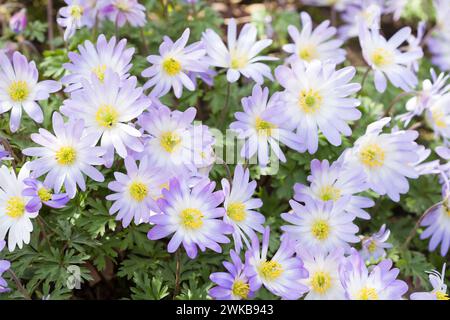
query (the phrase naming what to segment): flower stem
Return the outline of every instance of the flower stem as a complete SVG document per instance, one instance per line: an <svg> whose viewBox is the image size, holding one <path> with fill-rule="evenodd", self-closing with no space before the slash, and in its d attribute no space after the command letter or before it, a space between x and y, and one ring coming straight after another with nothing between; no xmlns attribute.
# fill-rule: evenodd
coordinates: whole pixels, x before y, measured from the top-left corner
<svg viewBox="0 0 450 320"><path fill-rule="evenodd" d="M361 87L360 91L362 92L362 91L364 87L364 85L369 73L370 73L371 69L371 68L372 67L368 66L363 76L361 83Z"/></svg>
<svg viewBox="0 0 450 320"><path fill-rule="evenodd" d="M10 274L16 285L18 290L20 291L26 300L32 300L29 294L25 288L22 284L20 280L14 272L10 268L8 271Z"/></svg>
<svg viewBox="0 0 450 320"><path fill-rule="evenodd" d="M47 0L47 14L48 34L48 40L50 47L51 50L54 50L54 41L53 15L53 0Z"/></svg>
<svg viewBox="0 0 450 320"><path fill-rule="evenodd" d="M176 262L176 268L175 283L175 287L173 295L173 300L175 300L180 290L180 282L181 264L181 258L180 249L179 249L175 252Z"/></svg>
<svg viewBox="0 0 450 320"><path fill-rule="evenodd" d="M413 94L410 92L403 92L399 94L391 101L391 102L388 107L385 111L383 115L383 117L389 116L392 110L392 109L397 102L399 102L400 99L404 97Z"/></svg>
<svg viewBox="0 0 450 320"><path fill-rule="evenodd" d="M231 92L231 84L229 81L227 85L227 90L225 103L220 116L220 125L222 129L224 128L225 124L226 115L227 115L229 107L229 103Z"/></svg>

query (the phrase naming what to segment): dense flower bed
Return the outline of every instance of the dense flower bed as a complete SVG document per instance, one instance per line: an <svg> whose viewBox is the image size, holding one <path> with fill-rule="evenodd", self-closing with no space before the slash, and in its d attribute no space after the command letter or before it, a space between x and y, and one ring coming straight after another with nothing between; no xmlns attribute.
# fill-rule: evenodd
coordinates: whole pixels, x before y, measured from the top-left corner
<svg viewBox="0 0 450 320"><path fill-rule="evenodd" d="M449 172L450 87L446 71L450 70L450 5L446 0L282 1L216 3L200 1L106 0L45 1L47 6L28 7L17 1L0 5L2 24L0 59L0 251L0 299L279 299L417 299L448 300L445 272L450 243Z"/></svg>

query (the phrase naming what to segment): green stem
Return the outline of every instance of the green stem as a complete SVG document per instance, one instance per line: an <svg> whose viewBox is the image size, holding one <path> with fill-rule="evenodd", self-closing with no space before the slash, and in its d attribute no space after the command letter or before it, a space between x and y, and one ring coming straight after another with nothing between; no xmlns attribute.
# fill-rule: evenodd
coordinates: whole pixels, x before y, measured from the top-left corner
<svg viewBox="0 0 450 320"><path fill-rule="evenodd" d="M8 271L15 283L17 288L22 294L26 300L32 300L31 297L25 288L22 284L20 280L14 272L10 268Z"/></svg>
<svg viewBox="0 0 450 320"><path fill-rule="evenodd" d="M231 84L229 81L227 85L227 90L225 103L220 116L220 125L222 129L224 128L225 124L226 116L228 112L230 96L231 94Z"/></svg>
<svg viewBox="0 0 450 320"><path fill-rule="evenodd" d="M179 249L175 252L176 262L176 268L175 283L175 287L173 295L173 300L175 300L180 290L180 283L181 265L181 258L180 249Z"/></svg>

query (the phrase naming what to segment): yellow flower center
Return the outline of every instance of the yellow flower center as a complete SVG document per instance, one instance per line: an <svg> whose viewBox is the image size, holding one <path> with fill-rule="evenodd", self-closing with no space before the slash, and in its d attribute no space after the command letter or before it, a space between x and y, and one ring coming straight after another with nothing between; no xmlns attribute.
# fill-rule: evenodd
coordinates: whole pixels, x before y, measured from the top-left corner
<svg viewBox="0 0 450 320"><path fill-rule="evenodd" d="M370 241L370 242L367 248L370 253L372 253L377 249L377 245L376 245L375 241Z"/></svg>
<svg viewBox="0 0 450 320"><path fill-rule="evenodd" d="M172 58L168 58L164 60L162 66L164 71L170 76L174 76L180 73L182 68L180 62Z"/></svg>
<svg viewBox="0 0 450 320"><path fill-rule="evenodd" d="M270 136L272 133L272 128L273 130L276 126L271 123L261 119L262 118L257 117L255 121L255 128L257 131L259 135L266 136Z"/></svg>
<svg viewBox="0 0 450 320"><path fill-rule="evenodd" d="M118 1L115 5L119 10L125 12L129 11L130 7L127 1Z"/></svg>
<svg viewBox="0 0 450 320"><path fill-rule="evenodd" d="M130 184L129 189L130 196L137 202L141 202L147 197L148 193L148 187L144 183L136 181L135 181Z"/></svg>
<svg viewBox="0 0 450 320"><path fill-rule="evenodd" d="M70 8L70 15L76 19L80 19L83 14L83 10L84 11L82 7L78 5L72 5Z"/></svg>
<svg viewBox="0 0 450 320"><path fill-rule="evenodd" d="M375 144L370 144L362 148L362 149L359 154L360 161L366 166L371 168L380 167L384 164L385 157L385 153L384 151L379 145Z"/></svg>
<svg viewBox="0 0 450 320"><path fill-rule="evenodd" d="M241 280L237 280L233 283L232 287L232 291L233 295L241 298L242 299L246 299L248 296L250 289L249 284L244 282Z"/></svg>
<svg viewBox="0 0 450 320"><path fill-rule="evenodd" d="M392 63L394 59L393 54L392 52L383 48L378 48L373 51L373 52L371 56L371 59L374 65L378 67L383 67L388 65Z"/></svg>
<svg viewBox="0 0 450 320"><path fill-rule="evenodd" d="M200 210L195 208L188 208L181 211L181 218L183 226L187 229L199 229L203 224L203 220L202 220L204 216Z"/></svg>
<svg viewBox="0 0 450 320"><path fill-rule="evenodd" d="M103 65L98 65L98 66L93 68L92 71L102 83L104 80L106 68L107 68L105 64L101 64Z"/></svg>
<svg viewBox="0 0 450 320"><path fill-rule="evenodd" d="M328 238L330 230L330 227L327 221L320 219L319 219L314 222L312 226L311 231L314 237L319 240L324 240Z"/></svg>
<svg viewBox="0 0 450 320"><path fill-rule="evenodd" d="M368 287L364 287L364 288L360 290L358 297L361 300L379 300L378 295L375 289L373 288Z"/></svg>
<svg viewBox="0 0 450 320"><path fill-rule="evenodd" d="M311 282L311 286L314 291L320 294L324 294L331 286L331 277L329 273L321 272L316 272L313 276Z"/></svg>
<svg viewBox="0 0 450 320"><path fill-rule="evenodd" d="M440 291L436 291L436 296L437 300L450 300L450 297L444 292Z"/></svg>
<svg viewBox="0 0 450 320"><path fill-rule="evenodd" d="M160 141L160 145L164 148L163 149L169 153L172 153L177 146L181 143L181 137L175 132L166 132L161 135Z"/></svg>
<svg viewBox="0 0 450 320"><path fill-rule="evenodd" d="M112 128L118 121L119 114L115 108L109 105L103 105L98 108L98 109L96 113L95 118L98 124L99 125L106 128Z"/></svg>
<svg viewBox="0 0 450 320"><path fill-rule="evenodd" d="M37 193L41 201L45 202L51 200L52 196L51 192L47 189L44 187L40 187L42 188L38 189Z"/></svg>
<svg viewBox="0 0 450 320"><path fill-rule="evenodd" d="M311 114L317 112L320 108L322 101L323 100L321 95L316 91L312 89L307 90L305 89L300 92L299 99L299 105L301 109L304 113Z"/></svg>
<svg viewBox="0 0 450 320"><path fill-rule="evenodd" d="M239 69L243 68L248 64L248 60L247 56L241 54L235 53L231 55L231 69Z"/></svg>
<svg viewBox="0 0 450 320"><path fill-rule="evenodd" d="M232 203L227 206L227 213L229 217L233 220L237 222L239 222L243 221L246 217L245 204L244 204L240 202L234 202L236 203Z"/></svg>
<svg viewBox="0 0 450 320"><path fill-rule="evenodd" d="M22 197L16 196L12 196L7 200L6 205L6 214L12 218L18 218L22 216L24 214L25 210L25 203Z"/></svg>
<svg viewBox="0 0 450 320"><path fill-rule="evenodd" d="M266 261L262 263L259 269L260 273L262 277L268 280L274 280L281 276L283 269L281 265L281 264L276 261L270 260L272 261Z"/></svg>
<svg viewBox="0 0 450 320"><path fill-rule="evenodd" d="M432 109L431 114L432 119L436 126L443 129L447 127L446 121L445 120L445 116L444 112L440 109Z"/></svg>
<svg viewBox="0 0 450 320"><path fill-rule="evenodd" d="M335 186L329 185L321 188L319 192L319 198L324 201L328 201L331 200L335 201L339 199L341 197L341 193L340 189L333 187Z"/></svg>
<svg viewBox="0 0 450 320"><path fill-rule="evenodd" d="M318 57L318 55L316 47L313 45L306 45L300 49L298 54L300 58L304 60L309 62Z"/></svg>
<svg viewBox="0 0 450 320"><path fill-rule="evenodd" d="M9 95L11 99L15 102L23 102L28 97L29 93L30 93L29 88L26 82L21 80L19 80L11 83L8 90Z"/></svg>
<svg viewBox="0 0 450 320"><path fill-rule="evenodd" d="M69 166L75 163L77 157L77 153L75 149L74 148L70 146L65 146L67 147L62 147L56 152L55 156L56 160L59 165L68 166Z"/></svg>

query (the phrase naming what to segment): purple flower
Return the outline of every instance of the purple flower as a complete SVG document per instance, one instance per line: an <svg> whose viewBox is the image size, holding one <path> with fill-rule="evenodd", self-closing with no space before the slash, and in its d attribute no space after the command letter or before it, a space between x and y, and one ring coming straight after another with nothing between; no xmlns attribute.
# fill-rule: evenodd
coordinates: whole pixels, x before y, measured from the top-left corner
<svg viewBox="0 0 450 320"><path fill-rule="evenodd" d="M285 111L291 122L295 126L301 142L306 144L308 151L312 154L318 150L319 130L333 146L339 146L342 142L341 135L350 136L352 132L347 122L359 119L362 113L356 108L360 103L359 99L348 97L361 89L361 85L357 83L349 83L354 76L356 71L354 67L346 67L336 71L335 65L327 62L323 63L318 60L314 60L310 63L299 61L293 62L290 68L286 66L278 66L275 71L276 78L285 89L279 97L283 102Z"/></svg>
<svg viewBox="0 0 450 320"><path fill-rule="evenodd" d="M106 9L107 14L108 18L120 27L124 26L127 21L131 26L136 27L143 27L146 23L146 8L142 5L136 0L109 0L109 5Z"/></svg>
<svg viewBox="0 0 450 320"><path fill-rule="evenodd" d="M55 81L49 80L38 82L38 71L34 61L28 62L26 57L18 52L14 52L11 62L3 52L0 52L0 114L7 112L11 110L10 121L10 128L12 132L16 132L19 128L22 115L22 108L35 121L39 123L43 123L43 113L40 107L36 101L45 100L48 98L50 93L56 92L61 89L61 84Z"/></svg>
<svg viewBox="0 0 450 320"><path fill-rule="evenodd" d="M187 28L179 39L174 43L167 35L159 48L159 55L151 55L147 57L147 61L151 63L151 67L147 68L142 72L142 76L150 78L144 86L144 89L153 87L151 95L159 97L166 95L172 87L176 97L180 99L184 87L191 91L195 90L195 84L188 75L189 72L204 73L208 72L209 65L205 59L206 52L202 43L198 42L193 43L186 47L191 30Z"/></svg>
<svg viewBox="0 0 450 320"><path fill-rule="evenodd" d="M328 20L323 21L317 28L313 30L313 25L312 20L309 14L305 12L301 12L300 16L301 18L302 26L301 33L295 26L289 25L288 28L288 32L294 43L287 44L283 46L283 50L291 55L287 61L303 60L309 62L315 59L323 61L328 61L332 63L339 64L345 60L346 51L339 47L343 44L343 40L332 39L337 32L335 27L330 27L330 21Z"/></svg>
<svg viewBox="0 0 450 320"><path fill-rule="evenodd" d="M286 163L286 158L279 145L280 142L297 151L304 152L306 147L300 142L301 138L293 132L294 126L290 124L283 106L281 106L280 93L275 93L269 100L269 92L268 88L262 89L259 85L255 85L251 96L242 98L242 105L245 112L235 112L236 121L230 124L230 128L239 133L238 138L245 141L241 150L241 156L247 159L249 159L257 153L258 163L264 167L269 163L270 148L277 158Z"/></svg>
<svg viewBox="0 0 450 320"><path fill-rule="evenodd" d="M246 259L245 266L245 275L249 278L250 290L256 292L262 285L272 293L285 299L293 300L298 299L306 292L308 291L308 287L300 283L300 280L308 277L308 273L304 267L301 259L295 255L295 245L288 239L282 240L279 248L270 260L267 256L271 229L267 226L263 234L262 247L260 247L260 243L258 237L253 237L251 246L245 255Z"/></svg>
<svg viewBox="0 0 450 320"><path fill-rule="evenodd" d="M132 67L131 60L135 50L134 48L126 48L127 40L122 39L116 43L116 38L112 37L108 42L106 38L103 34L99 36L95 45L87 39L83 45L78 46L79 53L75 52L69 52L68 55L70 62L63 65L64 68L69 71L69 74L64 76L61 80L63 84L67 85L66 92L71 92L82 87L82 80L90 81L93 73L98 79L103 82L107 68L116 73L122 81L129 77L129 71Z"/></svg>
<svg viewBox="0 0 450 320"><path fill-rule="evenodd" d="M22 33L25 29L27 25L27 23L26 8L23 8L12 16L9 22L10 29L15 33L17 34Z"/></svg>
<svg viewBox="0 0 450 320"><path fill-rule="evenodd" d="M173 234L168 246L168 252L174 253L182 243L188 255L191 259L196 258L198 250L197 247L204 251L208 248L218 253L222 252L221 243L229 243L229 238L225 236L232 232L233 228L221 220L225 213L225 209L218 206L224 201L224 196L222 191L213 192L215 187L215 183L205 179L199 182L192 189L174 177L169 184L169 189L162 189L163 198L158 199L158 204L162 213L149 217L149 222L156 224L148 233L149 240L158 240Z"/></svg>
<svg viewBox="0 0 450 320"><path fill-rule="evenodd" d="M134 218L135 225L144 222L148 222L149 216L160 211L156 201L162 197L161 189L168 186L169 178L163 169L156 167L149 162L148 157L144 156L141 160L138 167L135 160L129 156L125 160L125 166L127 174L119 172L114 173L116 180L109 183L108 188L116 193L107 196L106 199L114 202L109 211L111 215L118 212L116 220L122 220L123 227L127 227Z"/></svg>
<svg viewBox="0 0 450 320"><path fill-rule="evenodd" d="M445 283L445 274L446 264L444 263L441 274L435 270L427 272L429 275L429 280L433 288L431 292L416 292L411 294L410 299L413 300L450 300L450 299L447 293L447 286Z"/></svg>
<svg viewBox="0 0 450 320"><path fill-rule="evenodd" d="M382 261L376 265L369 271L360 255L356 250L352 248L351 255L344 260L340 266L340 279L345 291L346 298L350 300L401 300L403 295L407 292L408 288L407 284L403 281L396 279L399 273L399 269L392 267L392 261L388 259Z"/></svg>
<svg viewBox="0 0 450 320"><path fill-rule="evenodd" d="M410 37L411 31L411 27L405 27L399 30L388 41L383 37L378 30L374 29L370 30L368 28L361 26L359 36L360 43L365 61L374 71L374 80L375 86L378 92L384 92L387 86L386 76L395 87L400 88L405 91L410 91L415 88L418 82L416 75L410 70L409 66L423 56L423 52L420 47L404 52L397 48Z"/></svg>
<svg viewBox="0 0 450 320"><path fill-rule="evenodd" d="M358 36L359 26L363 25L371 29L379 29L380 25L382 10L382 0L359 0L357 1L351 1L351 3L345 7L345 11L341 14L341 18L344 23L338 30L339 37L344 40Z"/></svg>
<svg viewBox="0 0 450 320"><path fill-rule="evenodd" d="M58 193L60 191L63 184L66 192L70 198L74 198L77 190L77 184L83 192L86 188L84 174L96 181L100 182L104 181L104 177L101 172L94 168L94 165L103 165L104 161L101 157L106 151L100 147L96 147L95 133L86 134L83 120L70 120L65 124L62 117L58 112L53 113L52 122L55 135L42 128L39 130L39 134L32 134L30 139L43 147L33 147L23 150L23 154L39 158L30 162L29 167L36 178L47 174L43 184L50 187Z"/></svg>
<svg viewBox="0 0 450 320"><path fill-rule="evenodd" d="M10 156L9 152L5 150L4 146L0 143L0 161L7 160L11 159L10 158Z"/></svg>
<svg viewBox="0 0 450 320"><path fill-rule="evenodd" d="M353 222L355 216L349 213L344 210L351 196L345 196L336 201L330 201L324 202L305 198L305 206L293 200L289 202L294 212L282 213L282 219L292 224L280 227L286 234L286 236L297 243L298 247L306 249L312 252L317 252L326 253L341 248L345 251L350 249L349 243L355 243L359 242L359 238L354 234L358 232L358 228Z"/></svg>
<svg viewBox="0 0 450 320"><path fill-rule="evenodd" d="M369 198L360 196L354 194L367 190L368 187L365 175L363 171L345 165L344 161L335 161L330 165L328 160L321 161L314 159L311 163L311 175L306 178L310 183L310 187L299 183L294 184L295 195L294 199L301 202L307 199L312 198L316 200L327 201L331 200L336 201L343 197L350 196L343 210L362 219L370 219L370 215L362 209L374 206L374 202Z"/></svg>
<svg viewBox="0 0 450 320"><path fill-rule="evenodd" d="M84 26L92 27L95 21L90 13L89 0L64 0L67 6L63 7L58 11L58 15L57 22L61 27L65 28L64 35L64 41L67 41L75 34L76 30L81 28Z"/></svg>
<svg viewBox="0 0 450 320"><path fill-rule="evenodd" d="M383 224L379 231L368 237L364 237L362 240L362 249L360 253L362 258L366 261L377 261L380 259L385 257L386 255L385 249L392 248L392 244L386 242L388 239L390 234L390 230L386 228L386 224Z"/></svg>
<svg viewBox="0 0 450 320"><path fill-rule="evenodd" d="M0 260L0 293L4 293L10 291L9 287L8 289L8 284L4 278L2 276L3 273L9 269L11 265L9 261L5 260ZM2 251L6 244L4 240L0 240L0 252Z"/></svg>
<svg viewBox="0 0 450 320"><path fill-rule="evenodd" d="M224 206L227 214L223 217L225 222L233 226L234 230L232 235L235 245L235 250L239 253L243 246L243 240L248 247L249 245L248 238L252 239L255 235L255 231L262 233L264 232L263 224L266 218L260 213L253 210L262 207L262 201L257 198L252 198L257 185L256 181L249 182L250 176L248 168L244 170L241 165L237 165L235 169L233 180L231 185L227 179L221 179L222 186L225 196Z"/></svg>
<svg viewBox="0 0 450 320"><path fill-rule="evenodd" d="M32 198L28 202L25 208L29 212L36 212L40 210L43 204L56 209L63 208L67 203L70 199L66 193L62 193L56 194L52 193L50 187L46 186L40 181L36 179L32 178L28 178L24 180L24 183L27 187L23 190L22 195Z"/></svg>
<svg viewBox="0 0 450 320"><path fill-rule="evenodd" d="M230 255L232 262L226 261L222 263L228 272L218 272L210 274L210 279L217 285L209 290L209 295L214 298L220 300L239 300L251 298L255 293L250 289L249 281L244 272L244 265L236 251L230 250Z"/></svg>

